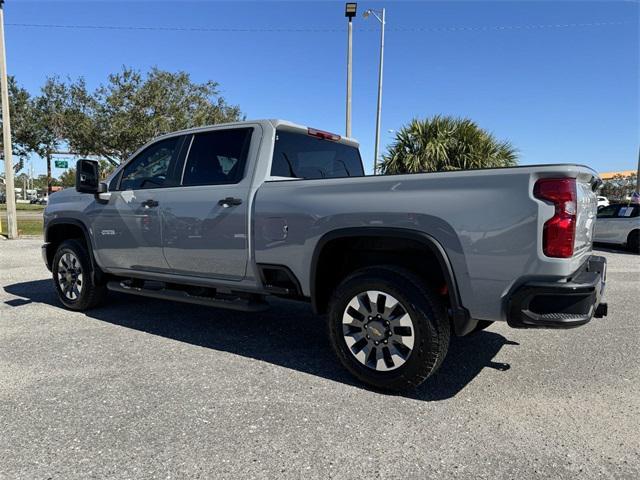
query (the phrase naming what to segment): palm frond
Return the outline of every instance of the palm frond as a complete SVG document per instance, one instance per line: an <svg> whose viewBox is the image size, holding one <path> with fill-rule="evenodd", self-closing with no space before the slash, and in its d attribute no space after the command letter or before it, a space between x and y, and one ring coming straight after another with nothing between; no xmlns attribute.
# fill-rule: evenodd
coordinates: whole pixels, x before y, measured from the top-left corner
<svg viewBox="0 0 640 480"><path fill-rule="evenodd" d="M427 119L414 119L396 133L395 138L383 159L381 170L383 174L415 173L424 172L462 170L478 168L488 168L513 166L517 164L518 152L508 141L499 141L489 132L481 128L471 119L437 115Z"/></svg>

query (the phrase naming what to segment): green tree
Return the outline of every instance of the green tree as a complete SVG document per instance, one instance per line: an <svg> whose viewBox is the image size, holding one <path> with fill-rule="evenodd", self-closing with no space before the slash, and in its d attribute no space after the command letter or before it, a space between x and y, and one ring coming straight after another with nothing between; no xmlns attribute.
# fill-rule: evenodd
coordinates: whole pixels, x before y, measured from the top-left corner
<svg viewBox="0 0 640 480"><path fill-rule="evenodd" d="M60 184L64 187L75 187L76 172L76 168L68 168L59 176L59 180Z"/></svg>
<svg viewBox="0 0 640 480"><path fill-rule="evenodd" d="M35 189L40 190L45 190L47 187L47 175L45 174L41 174L34 178L33 180L33 184Z"/></svg>
<svg viewBox="0 0 640 480"><path fill-rule="evenodd" d="M30 153L34 152L38 142L38 133L35 121L34 101L30 94L23 88L19 86L17 82L13 76L8 76L8 90L12 137L12 151L14 158L14 163L16 172L20 171L23 167L24 161ZM3 138L0 138L0 156L3 156ZM0 129L2 124L2 120L0 116Z"/></svg>
<svg viewBox="0 0 640 480"><path fill-rule="evenodd" d="M99 161L99 167L100 175L102 180L106 179L115 169L115 165L105 160L101 159Z"/></svg>
<svg viewBox="0 0 640 480"><path fill-rule="evenodd" d="M106 84L100 86L93 92L89 91L83 79L64 84L68 101L65 116L65 137L72 152L82 155L94 155L116 163L124 160L142 145L158 135L186 128L240 120L241 116L239 107L230 105L220 96L217 82L194 83L186 72L169 72L154 68L144 75L130 68L123 68L122 72L110 75Z"/></svg>
<svg viewBox="0 0 640 480"><path fill-rule="evenodd" d="M381 169L383 174L413 173L515 166L517 162L517 151L509 142L497 140L492 134L481 128L474 122L468 119L445 116L435 116L426 120L414 119L397 133L394 141L383 158Z"/></svg>
<svg viewBox="0 0 640 480"><path fill-rule="evenodd" d="M48 78L41 89L41 94L33 100L35 117L33 121L36 131L36 138L35 151L42 157L46 159L47 165L48 187L49 192L52 185L51 164L53 155L59 150L61 145L65 142L65 120L68 103L68 94L66 86L56 78Z"/></svg>
<svg viewBox="0 0 640 480"><path fill-rule="evenodd" d="M606 180L604 180L599 194L613 200L624 200L626 197L631 195L637 188L637 175L634 174L626 176L620 174Z"/></svg>

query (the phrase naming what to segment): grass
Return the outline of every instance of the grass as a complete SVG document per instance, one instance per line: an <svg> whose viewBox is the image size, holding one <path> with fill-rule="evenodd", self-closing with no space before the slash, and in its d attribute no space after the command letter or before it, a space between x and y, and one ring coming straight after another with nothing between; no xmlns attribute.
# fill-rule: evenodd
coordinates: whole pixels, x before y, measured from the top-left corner
<svg viewBox="0 0 640 480"><path fill-rule="evenodd" d="M18 219L18 229L19 235L32 235L41 236L43 232L43 219L24 219L26 220ZM2 226L2 234L6 236L7 232L7 225L6 218L1 218Z"/></svg>
<svg viewBox="0 0 640 480"><path fill-rule="evenodd" d="M33 211L41 211L45 209L44 205L28 204L21 203L17 203L16 206L16 210L19 211L28 211L26 210ZM0 204L0 211L6 211L6 204Z"/></svg>

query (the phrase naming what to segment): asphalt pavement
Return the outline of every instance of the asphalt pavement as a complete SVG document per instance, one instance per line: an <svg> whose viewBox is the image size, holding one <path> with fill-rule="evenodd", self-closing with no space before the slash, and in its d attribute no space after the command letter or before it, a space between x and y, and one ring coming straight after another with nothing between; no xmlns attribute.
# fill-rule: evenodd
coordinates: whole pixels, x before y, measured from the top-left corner
<svg viewBox="0 0 640 480"><path fill-rule="evenodd" d="M569 331L521 331L499 324L471 337L454 339L441 370L416 391L403 396L374 392L355 382L333 357L321 318L313 316L308 305L277 300L267 313L249 314L112 294L106 305L84 314L63 310L56 298L49 274L41 261L38 239L12 241L0 240L0 479L179 478L406 478L530 479L535 478L640 478L640 314L640 257L623 252L603 251L609 262L607 294L610 316Z"/></svg>

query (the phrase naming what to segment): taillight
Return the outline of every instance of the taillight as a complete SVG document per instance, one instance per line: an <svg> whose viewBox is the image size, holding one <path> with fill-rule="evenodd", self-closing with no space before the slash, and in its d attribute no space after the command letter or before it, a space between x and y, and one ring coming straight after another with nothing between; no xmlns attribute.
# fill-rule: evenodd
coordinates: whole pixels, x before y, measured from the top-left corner
<svg viewBox="0 0 640 480"><path fill-rule="evenodd" d="M341 139L340 135L339 135L324 131L311 128L308 128L308 135L317 137L323 139L327 140L338 141Z"/></svg>
<svg viewBox="0 0 640 480"><path fill-rule="evenodd" d="M545 222L543 232L543 251L546 256L560 258L567 258L573 256L576 225L577 201L576 180L572 178L554 178L552 179L542 179L537 181L534 188L534 194L536 198L552 202L555 207L555 213L553 217Z"/></svg>

